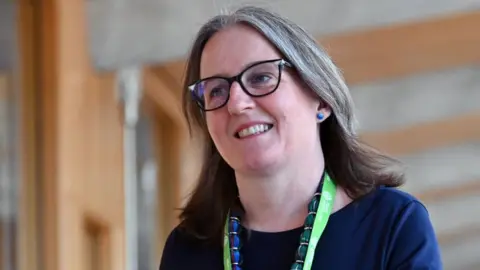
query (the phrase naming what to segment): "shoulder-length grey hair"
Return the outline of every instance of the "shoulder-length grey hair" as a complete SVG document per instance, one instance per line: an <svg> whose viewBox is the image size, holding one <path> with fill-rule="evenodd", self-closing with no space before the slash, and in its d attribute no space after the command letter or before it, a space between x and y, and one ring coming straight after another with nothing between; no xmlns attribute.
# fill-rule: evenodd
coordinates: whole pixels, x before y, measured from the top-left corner
<svg viewBox="0 0 480 270"><path fill-rule="evenodd" d="M332 109L332 115L322 123L319 136L324 153L326 170L338 185L344 188L351 199L356 199L370 192L380 185L395 187L400 186L404 181L403 173L397 169L397 161L376 151L359 141L355 128L354 106L349 90L339 70L324 50L319 46L314 38L298 25L274 13L258 7L243 7L230 14L216 16L207 22L199 31L188 59L184 84L183 109L191 132L200 128L202 134L194 134L204 138L205 147L202 168L197 186L180 215L180 227L186 230L195 237L221 243L223 228L229 209L237 203L238 191L233 170L218 153L208 133L204 117L188 90L188 86L198 80L200 75L200 61L203 49L210 38L219 31L235 24L248 25L266 37L294 67L300 78L316 95Z"/></svg>

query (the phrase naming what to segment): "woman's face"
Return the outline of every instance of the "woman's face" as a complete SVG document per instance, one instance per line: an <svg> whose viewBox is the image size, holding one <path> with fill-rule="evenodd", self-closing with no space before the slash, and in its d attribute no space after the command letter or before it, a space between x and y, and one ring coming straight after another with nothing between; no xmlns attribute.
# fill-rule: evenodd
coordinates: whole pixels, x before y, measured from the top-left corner
<svg viewBox="0 0 480 270"><path fill-rule="evenodd" d="M320 107L320 102L300 81L291 68L286 67L281 73L281 78L277 90L270 94L262 97L251 97L243 90L238 82L234 82L230 88L230 96L226 105L215 110L206 112L206 120L209 132L217 149L226 162L238 173L262 173L267 174L284 166L289 162L302 163L302 152L308 151L319 146L316 115ZM207 43L201 56L201 78L216 76L230 77L238 74L254 63L261 61L283 58L275 48L260 34L252 28L242 25L236 25L216 33ZM243 80L249 85L264 84L270 80L277 80L272 76L251 76ZM322 109L324 116L328 117L329 111ZM214 100L218 92L209 95ZM264 67L261 71L268 71Z"/></svg>

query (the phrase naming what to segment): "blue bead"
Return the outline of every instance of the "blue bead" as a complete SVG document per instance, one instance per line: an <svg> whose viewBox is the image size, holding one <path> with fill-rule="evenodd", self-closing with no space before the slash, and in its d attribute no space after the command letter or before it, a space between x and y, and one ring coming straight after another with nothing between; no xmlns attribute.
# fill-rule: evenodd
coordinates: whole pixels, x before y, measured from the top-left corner
<svg viewBox="0 0 480 270"><path fill-rule="evenodd" d="M240 262L240 252L238 250L234 250L232 253L233 258L232 259L233 262Z"/></svg>
<svg viewBox="0 0 480 270"><path fill-rule="evenodd" d="M240 245L240 239L238 235L234 235L233 238L233 244L235 247L239 247Z"/></svg>
<svg viewBox="0 0 480 270"><path fill-rule="evenodd" d="M231 223L231 227L233 228L231 228L233 232L238 232L239 228L239 224L237 220L232 220Z"/></svg>
<svg viewBox="0 0 480 270"><path fill-rule="evenodd" d="M317 114L317 119L319 120L323 120L324 116L323 113L319 112Z"/></svg>
<svg viewBox="0 0 480 270"><path fill-rule="evenodd" d="M291 270L300 270L304 267L302 265L298 263L294 263L291 268Z"/></svg>

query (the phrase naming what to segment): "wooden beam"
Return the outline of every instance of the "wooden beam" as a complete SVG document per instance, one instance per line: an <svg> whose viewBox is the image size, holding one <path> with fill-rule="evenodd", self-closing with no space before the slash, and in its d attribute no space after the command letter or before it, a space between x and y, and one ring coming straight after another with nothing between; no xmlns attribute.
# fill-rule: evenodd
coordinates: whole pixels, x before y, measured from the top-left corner
<svg viewBox="0 0 480 270"><path fill-rule="evenodd" d="M169 71L163 67L154 67L149 69L160 78L172 93L178 100L182 100L182 91L178 91L183 87L182 85L182 81L177 80L175 77L173 77Z"/></svg>
<svg viewBox="0 0 480 270"><path fill-rule="evenodd" d="M111 250L108 254L112 269L124 269L124 247L125 243L123 175L124 154L122 149L123 141L123 130L119 115L120 111L114 97L115 73L99 74L94 72L88 55L86 28L86 2L81 0L46 0L40 5L28 4L40 12L39 23L42 27L39 36L38 50L34 53L39 59L40 73L38 78L40 87L37 92L41 97L41 139L38 143L41 147L42 191L43 225L41 258L46 263L38 268L53 270L65 269L74 270L86 269L88 259L84 225L87 218L101 216L101 222L108 231Z"/></svg>
<svg viewBox="0 0 480 270"><path fill-rule="evenodd" d="M458 185L445 186L441 188L432 189L415 195L423 204L433 204L440 201L449 200L461 197L480 195L480 179L468 181ZM477 236L480 235L480 224L464 224L449 232L443 232L438 235L438 241L441 246L454 245L467 241L473 236Z"/></svg>
<svg viewBox="0 0 480 270"><path fill-rule="evenodd" d="M472 240L475 241L479 241L476 239L480 239L480 224L476 225L473 224L469 225L460 226L453 231L446 233L442 233L438 235L438 241L440 246L444 247L458 244L467 242Z"/></svg>
<svg viewBox="0 0 480 270"><path fill-rule="evenodd" d="M480 140L480 111L472 113L433 122L421 123L411 126L394 130L390 130L381 132L369 132L361 134L361 139L370 145L382 151L392 155L402 155L415 153L439 147L444 147L470 141L476 141Z"/></svg>
<svg viewBox="0 0 480 270"><path fill-rule="evenodd" d="M153 106L147 104L148 107L152 108L156 111L165 115L174 123L178 125L182 128L184 128L186 124L183 117L181 109L181 101L179 97L173 94L173 93L169 87L157 74L152 71L148 69L143 69L143 77L144 93L145 101L153 103Z"/></svg>
<svg viewBox="0 0 480 270"><path fill-rule="evenodd" d="M179 87L177 90L181 92L182 90L181 88L183 84L185 73L186 64L184 60L182 60L184 59L176 61L170 62L156 68L157 71L161 71L170 75L170 79L171 78L177 82L177 84Z"/></svg>
<svg viewBox="0 0 480 270"><path fill-rule="evenodd" d="M452 15L421 21L393 25L361 31L350 32L321 37L317 40L324 46L338 66L344 71L345 78L349 84L356 84L370 82L378 80L396 78L429 71L466 65L480 63L480 32L477 27L480 23L480 11L475 11ZM182 82L184 74L185 64L184 59L167 63L163 66L178 82Z"/></svg>
<svg viewBox="0 0 480 270"><path fill-rule="evenodd" d="M22 173L19 191L19 249L23 252L18 264L18 270L29 270L46 269L45 260L48 252L43 251L46 247L43 242L48 233L44 228L46 222L42 222L45 211L42 211L44 198L42 196L42 190L44 181L41 165L43 161L42 150L43 145L41 141L43 112L42 107L42 81L38 79L40 74L44 71L40 65L39 57L34 54L40 50L42 42L41 38L36 38L41 31L42 25L40 11L27 1L18 1L17 22L18 26L20 73L18 84L20 93L20 130L19 134L21 159L20 163ZM54 241L53 237L48 241Z"/></svg>
<svg viewBox="0 0 480 270"><path fill-rule="evenodd" d="M40 115L34 120L41 121L36 127L40 127L38 141L36 142L39 147L36 158L39 166L38 182L40 190L39 195L41 203L41 224L39 232L41 242L39 251L40 264L39 268L55 270L62 269L59 264L60 236L58 232L60 228L59 198L59 187L57 174L58 162L57 154L59 137L57 132L58 124L57 117L60 113L57 106L58 98L57 84L59 53L60 47L58 43L59 36L58 9L55 0L48 0L39 5L29 5L32 9L34 33L32 39L38 38L35 43L36 49L32 52L37 62L34 72L38 72L34 81L40 85L34 89L41 93L34 95L39 98L36 105Z"/></svg>
<svg viewBox="0 0 480 270"><path fill-rule="evenodd" d="M441 188L435 188L415 195L418 199L424 203L434 203L440 200L452 199L465 196L480 194L480 179L472 181L468 181L464 183L457 185L445 186Z"/></svg>
<svg viewBox="0 0 480 270"><path fill-rule="evenodd" d="M424 21L390 26L382 28L357 32L322 38L320 40L339 67L343 69L347 81L351 84L355 84L410 75L435 70L472 64L480 62L480 32L477 27L480 23L480 10L472 12L452 15Z"/></svg>

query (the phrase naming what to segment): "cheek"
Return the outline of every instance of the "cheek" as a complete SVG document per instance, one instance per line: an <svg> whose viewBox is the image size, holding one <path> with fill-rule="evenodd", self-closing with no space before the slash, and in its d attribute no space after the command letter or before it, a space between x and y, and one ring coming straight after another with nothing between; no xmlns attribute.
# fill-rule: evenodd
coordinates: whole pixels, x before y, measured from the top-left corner
<svg viewBox="0 0 480 270"><path fill-rule="evenodd" d="M265 108L270 115L275 118L275 120L278 124L281 132L291 134L296 134L304 132L309 132L313 129L316 129L316 108L317 106L314 99L304 96L300 89L293 89L280 89L283 90L276 95L272 95L272 99L264 104Z"/></svg>
<svg viewBox="0 0 480 270"><path fill-rule="evenodd" d="M282 91L274 92L271 96L267 96L267 99L263 102L262 106L269 115L276 121L281 125L283 125L295 120L299 112L299 106L298 101L296 96L291 93L292 89L278 89Z"/></svg>
<svg viewBox="0 0 480 270"><path fill-rule="evenodd" d="M216 145L219 140L221 140L222 136L225 136L225 128L226 122L217 115L207 115L206 118L207 128L210 135L215 143Z"/></svg>

